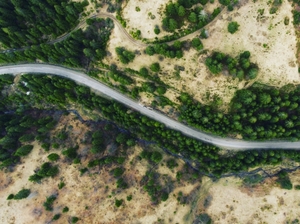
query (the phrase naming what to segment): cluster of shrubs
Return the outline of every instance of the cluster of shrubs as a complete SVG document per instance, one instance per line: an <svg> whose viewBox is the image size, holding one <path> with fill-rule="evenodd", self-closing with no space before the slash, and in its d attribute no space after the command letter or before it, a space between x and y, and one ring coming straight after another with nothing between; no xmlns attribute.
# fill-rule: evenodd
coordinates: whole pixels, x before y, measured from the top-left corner
<svg viewBox="0 0 300 224"><path fill-rule="evenodd" d="M30 189L23 189L19 191L16 195L12 194L10 194L7 198L7 200L12 200L12 199L16 200L20 200L26 198L30 195L31 192Z"/></svg>
<svg viewBox="0 0 300 224"><path fill-rule="evenodd" d="M151 56L155 54L159 54L170 58L182 58L183 56L182 46L182 42L178 41L175 41L173 45L163 44L157 44L148 46L145 51L146 53L147 54Z"/></svg>
<svg viewBox="0 0 300 224"><path fill-rule="evenodd" d="M258 68L256 64L250 62L250 55L251 55L249 51L246 51L242 53L238 56L239 57L233 58L230 56L220 52L213 52L211 56L207 57L205 63L211 73L216 74L217 74L224 70L228 70L229 74L235 77L239 78L239 80L242 80L246 78L249 79L255 79L258 73Z"/></svg>
<svg viewBox="0 0 300 224"><path fill-rule="evenodd" d="M209 22L209 18L208 14L204 12L203 7L199 7L192 8L193 5L200 3L204 5L209 1L207 0L191 0L189 1L179 0L176 3L172 3L172 2L166 5L165 13L165 17L162 22L163 24L163 28L168 31L172 32L176 30L177 29L181 28L184 23L185 19L192 23L196 24L196 26L200 28L204 26Z"/></svg>
<svg viewBox="0 0 300 224"><path fill-rule="evenodd" d="M59 170L58 166L52 166L52 164L48 162L45 162L37 172L29 177L29 181L34 182L38 182L42 180L43 178L52 177L56 176L58 174Z"/></svg>
<svg viewBox="0 0 300 224"><path fill-rule="evenodd" d="M158 183L157 182L159 174L153 172L147 171L145 176L143 177L142 182L146 184L144 186L143 188L149 195L151 198L152 202L156 204L160 202L161 201L165 201L168 199L169 195L166 190L164 190L162 186Z"/></svg>
<svg viewBox="0 0 300 224"><path fill-rule="evenodd" d="M132 52L128 50L127 50L123 47L117 47L115 50L120 60L123 64L128 64L128 63L133 61L135 57L135 54Z"/></svg>
<svg viewBox="0 0 300 224"><path fill-rule="evenodd" d="M157 164L161 161L163 157L161 153L157 151L148 151L144 150L140 155L141 158L146 159L149 161L151 161Z"/></svg>

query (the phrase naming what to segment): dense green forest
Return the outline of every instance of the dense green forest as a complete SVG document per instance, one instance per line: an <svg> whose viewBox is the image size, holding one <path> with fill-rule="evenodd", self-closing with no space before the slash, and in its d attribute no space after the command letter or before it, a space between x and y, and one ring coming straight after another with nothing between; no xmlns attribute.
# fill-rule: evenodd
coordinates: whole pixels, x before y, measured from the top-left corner
<svg viewBox="0 0 300 224"><path fill-rule="evenodd" d="M73 29L79 22L79 18L88 4L88 1L76 2L72 2L68 0L1 0L0 5L0 41L3 48L17 48L44 43L65 33Z"/></svg>
<svg viewBox="0 0 300 224"><path fill-rule="evenodd" d="M216 105L202 105L201 103L194 101L186 94L181 94L181 99L184 104L181 108L180 120L184 121L193 126L222 136L226 136L230 134L241 134L244 139L258 140L273 139L287 139L295 141L300 140L299 127L300 123L299 116L300 111L299 108L300 100L299 96L300 86L286 86L280 89L256 84L247 89L238 90L231 102L231 106L229 112L225 113L216 110Z"/></svg>
<svg viewBox="0 0 300 224"><path fill-rule="evenodd" d="M102 60L106 55L106 47L111 31L114 26L113 21L109 19L89 19L88 22L90 24L84 32L80 29L72 32L70 36L63 40L54 44L49 44L45 43L38 45L33 45L23 50L10 51L0 54L0 63L31 62L35 62L37 59L46 62L74 67L87 67L90 62Z"/></svg>
<svg viewBox="0 0 300 224"><path fill-rule="evenodd" d="M1 100L2 119L3 123L2 127L5 134L0 141L5 143L4 139L10 138L10 130L16 130L11 128L9 119L3 118L11 115L4 112L9 111L16 110L20 112L26 110L26 107L64 108L68 107L72 104L81 105L88 111L98 110L104 118L115 122L124 128L130 130L132 137L141 138L150 141L155 142L170 153L176 156L180 153L183 158L194 162L195 168L199 171L209 175L213 174L218 176L224 173L232 172L236 172L260 165L267 164L279 164L284 158L300 161L300 153L292 150L266 150L242 151L231 155L223 156L219 154L220 149L212 145L204 143L186 136L177 131L166 128L164 125L128 108L121 104L99 96L94 93L87 87L78 85L73 81L55 76L39 75L22 75L18 85L19 91L14 94L3 96ZM18 161L18 158L1 146L2 154L2 166L6 166ZM282 97L292 94L271 89L267 93L276 92ZM210 112L210 116L216 116L220 119L222 113L214 113ZM119 140L127 142L126 135ZM17 125L23 120L16 119ZM96 161L92 164L96 165L102 161ZM12 147L17 150L18 144ZM24 133L17 132L20 137ZM202 106L207 111L208 106ZM15 145L19 142L13 141ZM40 129L47 128L47 125ZM6 141L10 144L12 141ZM31 94L27 95L28 91ZM224 119L227 117L223 115ZM249 90L243 90L248 92Z"/></svg>

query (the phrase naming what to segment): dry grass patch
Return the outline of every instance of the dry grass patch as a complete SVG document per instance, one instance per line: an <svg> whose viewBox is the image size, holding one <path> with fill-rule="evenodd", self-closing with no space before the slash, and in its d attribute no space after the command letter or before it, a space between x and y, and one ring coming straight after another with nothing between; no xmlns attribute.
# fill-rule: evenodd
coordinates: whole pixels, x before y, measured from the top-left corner
<svg viewBox="0 0 300 224"><path fill-rule="evenodd" d="M214 223L240 223L289 223L298 218L300 214L298 207L298 203L297 199L300 195L300 190L287 190L278 188L273 179L266 179L263 183L259 184L252 188L243 187L240 179L231 177L229 178L224 178L212 184L209 190L209 193L212 197L210 205L206 211L211 217ZM299 171L289 175L293 178L298 175Z"/></svg>

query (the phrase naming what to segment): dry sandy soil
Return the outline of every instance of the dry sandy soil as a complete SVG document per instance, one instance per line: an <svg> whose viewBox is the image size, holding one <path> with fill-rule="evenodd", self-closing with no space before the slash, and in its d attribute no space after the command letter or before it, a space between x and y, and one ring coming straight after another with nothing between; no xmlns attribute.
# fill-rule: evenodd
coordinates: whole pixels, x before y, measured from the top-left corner
<svg viewBox="0 0 300 224"><path fill-rule="evenodd" d="M168 33L162 30L161 26L162 14L165 6L170 0L151 1L141 0L129 0L124 8L123 13L123 17L126 21L127 25L126 30L140 30L142 38L152 39L156 37L160 38ZM158 36L154 33L154 29L157 24L160 28L161 32ZM137 6L141 11L135 10Z"/></svg>
<svg viewBox="0 0 300 224"><path fill-rule="evenodd" d="M233 55L236 55L245 50L248 50L252 53L251 60L259 65L260 71L257 81L268 84L278 86L282 86L288 83L299 83L299 78L296 55L296 39L294 29L292 22L292 9L291 2L284 0L276 14L269 14L270 5L268 5L268 1L259 0L254 3L253 1L247 1L237 10L223 15L213 26L209 26L208 31L211 37L204 41L204 44L207 49L219 51ZM239 30L234 34L227 33L227 25L229 21L237 21L240 25ZM284 24L284 17L291 19L289 25ZM264 9L262 17L257 10Z"/></svg>
<svg viewBox="0 0 300 224"><path fill-rule="evenodd" d="M281 6L275 14L269 14L269 10L271 6L267 1L259 0L255 2L246 0L241 2L232 12L224 11L219 17L206 27L210 38L203 40L204 48L208 50L208 54L212 51L220 51L229 54L233 57L246 50L251 51L251 60L259 66L259 75L255 81L271 85L280 87L289 83L296 84L300 82L296 56L296 38L294 28L292 22L292 9L291 2L284 0ZM179 91L185 91L191 94L198 100L205 103L212 100L212 96L216 95L222 98L225 107L230 101L236 90L251 85L254 81L239 81L227 75L221 75L215 76L211 75L204 64L205 56L192 49L183 53L184 57L180 59L173 59L165 58L160 63L162 70L159 75L164 82L174 87ZM154 62L159 62L158 55L150 56L143 54L143 48L133 45L116 26L110 40L108 50L112 54L105 59L108 64L115 63L121 68L128 67L137 70L143 66L149 66ZM141 33L147 33L150 25L152 30L153 24L147 16L148 9L150 4L154 12L160 9L162 1L141 2L129 1L124 8L124 15L131 27L135 27L146 30ZM115 51L115 46L123 46L129 50L133 51L137 50L142 54L136 57L134 61L127 65L123 65L118 61ZM238 22L240 26L238 31L234 34L230 34L227 30L227 26L230 21L234 21ZM185 71L180 71L180 78L174 76L174 65L185 66ZM284 25L284 20L287 16L290 21L288 25ZM137 5L141 8L140 12L134 11ZM263 15L259 14L258 9L264 9ZM150 30L150 34L143 36L145 38L152 38ZM211 97L206 97L208 92ZM157 15L156 19L161 18Z"/></svg>
<svg viewBox="0 0 300 224"><path fill-rule="evenodd" d="M300 191L295 189L291 190L287 190L279 188L274 181L275 179L266 179L263 183L251 188L243 187L241 180L236 178L224 178L215 183L211 183L208 193L210 197L210 204L206 211L211 217L215 224L220 223L243 223L248 224L265 223L269 224L274 223L282 224L289 223L300 217L299 203L298 199L300 196ZM289 174L291 180L294 185L299 185L300 181L299 176L299 171Z"/></svg>
<svg viewBox="0 0 300 224"><path fill-rule="evenodd" d="M0 223L9 224L49 223L54 215L58 213L62 213L59 220L52 223L68 223L73 215L80 218L79 223L150 223L184 223L183 219L191 219L194 215L190 208L189 203L185 205L180 204L177 200L177 195L181 191L185 197L199 191L200 181L196 181L182 180L179 184L176 180L176 172L184 166L183 162L177 161L179 166L171 171L163 162L157 167L151 167L146 160L138 161L136 157L142 149L139 145L126 150L128 157L123 165L125 169L124 178L129 183L129 188L124 190L117 189L116 184L116 179L109 173L116 165L92 168L88 172L81 176L80 175L79 169L86 167L88 162L96 157L88 152L89 146L81 143L78 151L81 155L81 164L76 165L67 161L61 153L62 148L46 152L42 149L39 144L35 143L34 149L26 158L22 159L22 163L16 166L14 172L0 172L0 181L1 185L0 190ZM140 181L149 168L157 171L164 177L172 181L174 187L167 201L156 205L152 203L148 194L144 191ZM28 179L35 169L48 160L47 157L51 152L57 152L60 156L59 162L54 162L59 165L60 171L59 175L53 178L49 178L42 181L41 184L28 182ZM74 127L69 130L69 138L78 143L82 141L86 132L90 129L84 124L75 119L74 115L70 115L62 117L57 128L53 132L55 133L63 127L72 125ZM7 196L12 193L16 193L23 188L31 189L31 193L29 197L25 199L17 201L14 200L10 201L6 200ZM48 196L53 194L57 195L57 199L54 202L52 212L44 210L43 204ZM118 208L114 204L116 198L124 200L123 205ZM60 190L58 189L58 185L62 181L67 185ZM70 208L69 212L63 214L62 210L66 205ZM132 200L128 202L125 198L132 194ZM164 161L170 157L164 154ZM194 198L189 198L189 200L194 200Z"/></svg>

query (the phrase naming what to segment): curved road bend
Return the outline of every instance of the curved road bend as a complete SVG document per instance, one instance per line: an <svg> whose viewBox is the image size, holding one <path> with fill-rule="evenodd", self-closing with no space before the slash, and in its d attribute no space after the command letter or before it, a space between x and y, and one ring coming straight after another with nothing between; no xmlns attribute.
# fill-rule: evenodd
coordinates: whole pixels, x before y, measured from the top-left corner
<svg viewBox="0 0 300 224"><path fill-rule="evenodd" d="M4 66L0 66L0 74L4 74L8 73L12 74L27 73L37 73L50 74L62 76L73 80L84 85L88 86L94 90L110 97L136 110L145 115L154 119L164 124L168 127L172 129L177 130L188 136L198 139L205 142L213 144L217 146L222 147L233 150L254 149L277 149L300 149L300 142L276 141L254 142L245 141L234 139L226 138L222 138L208 134L202 132L189 127L178 122L160 113L146 108L140 105L135 101L129 98L99 82L91 78L83 73L62 67L44 64L20 64L22 65Z"/></svg>

